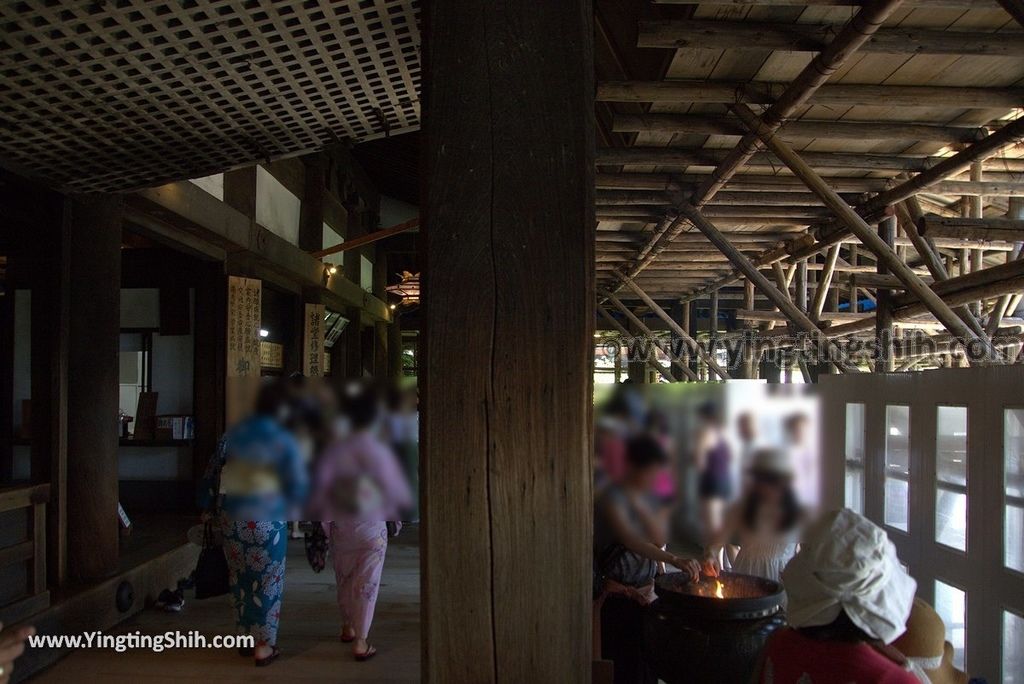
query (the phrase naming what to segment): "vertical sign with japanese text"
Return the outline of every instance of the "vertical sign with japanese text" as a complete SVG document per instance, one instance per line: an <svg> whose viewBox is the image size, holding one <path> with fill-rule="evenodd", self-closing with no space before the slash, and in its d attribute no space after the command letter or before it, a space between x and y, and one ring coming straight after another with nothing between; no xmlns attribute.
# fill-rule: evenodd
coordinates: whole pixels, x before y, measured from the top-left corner
<svg viewBox="0 0 1024 684"><path fill-rule="evenodd" d="M226 398L226 422L229 427L246 415L252 407L258 387L261 367L260 354L260 340L262 284L260 280L234 276L228 276Z"/></svg>
<svg viewBox="0 0 1024 684"><path fill-rule="evenodd" d="M303 343L303 374L307 377L321 377L325 375L324 360L325 346L324 348L325 330L324 325L326 312L323 304L305 303L305 317Z"/></svg>

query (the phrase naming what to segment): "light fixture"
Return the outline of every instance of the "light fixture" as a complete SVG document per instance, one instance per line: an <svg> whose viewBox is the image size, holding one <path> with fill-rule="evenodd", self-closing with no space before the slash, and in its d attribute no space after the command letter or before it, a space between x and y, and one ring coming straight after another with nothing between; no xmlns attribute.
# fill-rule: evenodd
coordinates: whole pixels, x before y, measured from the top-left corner
<svg viewBox="0 0 1024 684"><path fill-rule="evenodd" d="M390 310L395 310L397 305L392 303L392 304L389 305Z"/></svg>
<svg viewBox="0 0 1024 684"><path fill-rule="evenodd" d="M269 336L269 331L265 329L260 329L259 331L259 335L261 338L265 338Z"/></svg>
<svg viewBox="0 0 1024 684"><path fill-rule="evenodd" d="M338 269L336 265L330 265L327 270L330 275L332 275L336 274Z"/></svg>

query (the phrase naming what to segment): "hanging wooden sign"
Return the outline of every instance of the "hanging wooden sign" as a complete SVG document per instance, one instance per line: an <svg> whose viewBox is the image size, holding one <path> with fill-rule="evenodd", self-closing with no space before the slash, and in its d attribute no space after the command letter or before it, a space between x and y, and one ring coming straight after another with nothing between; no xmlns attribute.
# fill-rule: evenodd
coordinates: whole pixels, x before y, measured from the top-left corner
<svg viewBox="0 0 1024 684"><path fill-rule="evenodd" d="M261 367L260 342L262 284L260 280L234 276L228 276L226 397L226 424L232 425L247 414L251 408L258 388Z"/></svg>
<svg viewBox="0 0 1024 684"><path fill-rule="evenodd" d="M325 305L308 303L305 306L305 317L303 343L303 374L307 377L322 377L325 373L324 362Z"/></svg>
<svg viewBox="0 0 1024 684"><path fill-rule="evenodd" d="M271 342L264 340L261 343L261 365L262 369L279 370L283 369L283 345L279 343Z"/></svg>

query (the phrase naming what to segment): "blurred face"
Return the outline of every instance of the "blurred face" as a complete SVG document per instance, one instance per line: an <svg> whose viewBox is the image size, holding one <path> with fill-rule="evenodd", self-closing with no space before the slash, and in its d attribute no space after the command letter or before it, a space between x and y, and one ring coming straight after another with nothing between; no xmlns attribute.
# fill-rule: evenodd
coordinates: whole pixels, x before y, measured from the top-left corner
<svg viewBox="0 0 1024 684"><path fill-rule="evenodd" d="M785 480L778 476L764 475L754 473L753 478L753 489L763 501L774 502L781 500L784 489Z"/></svg>
<svg viewBox="0 0 1024 684"><path fill-rule="evenodd" d="M635 484L644 489L649 489L653 488L655 482L661 467L660 465L652 465L644 467L632 469L632 479Z"/></svg>
<svg viewBox="0 0 1024 684"><path fill-rule="evenodd" d="M799 444L804 442L807 436L808 424L807 419L802 417L793 420L788 424L790 437L793 442Z"/></svg>
<svg viewBox="0 0 1024 684"><path fill-rule="evenodd" d="M739 417L737 427L740 437L745 441L749 442L754 440L756 435L753 418L750 414L744 414Z"/></svg>

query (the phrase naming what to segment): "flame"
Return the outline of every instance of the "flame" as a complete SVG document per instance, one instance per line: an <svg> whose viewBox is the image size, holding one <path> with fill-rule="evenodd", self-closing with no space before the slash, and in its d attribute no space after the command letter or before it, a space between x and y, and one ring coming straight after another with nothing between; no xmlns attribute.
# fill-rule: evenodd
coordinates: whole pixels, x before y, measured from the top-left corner
<svg viewBox="0 0 1024 684"><path fill-rule="evenodd" d="M714 594L716 598L723 599L724 597L723 592L724 586L722 582L716 579L716 585Z"/></svg>

